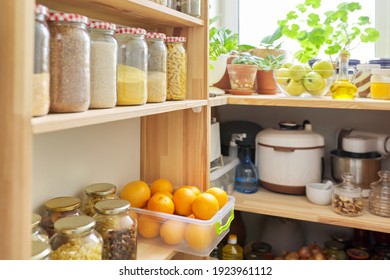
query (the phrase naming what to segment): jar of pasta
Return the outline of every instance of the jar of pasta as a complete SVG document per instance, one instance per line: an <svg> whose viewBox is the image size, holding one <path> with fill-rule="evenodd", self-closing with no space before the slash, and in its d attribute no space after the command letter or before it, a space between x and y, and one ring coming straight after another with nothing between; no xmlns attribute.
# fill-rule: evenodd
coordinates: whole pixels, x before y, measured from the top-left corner
<svg viewBox="0 0 390 280"><path fill-rule="evenodd" d="M95 225L95 220L91 217L84 215L79 216L73 216L61 218L54 223L55 233L50 239L50 243L52 250L50 254L50 259L55 260L101 260L102 258L103 240L100 234L94 229Z"/></svg>
<svg viewBox="0 0 390 280"><path fill-rule="evenodd" d="M102 260L136 260L137 250L137 230L136 221L130 213L130 204L127 200L119 199L114 199L112 200L104 200L100 201L95 204L96 213L94 217L96 221L96 229L101 235L103 239L103 253Z"/></svg>
<svg viewBox="0 0 390 280"><path fill-rule="evenodd" d="M117 81L117 105L138 105L145 104L147 100L147 72L148 50L147 44L145 39L146 29L127 27L117 29L116 34L119 44L120 44L118 56Z"/></svg>
<svg viewBox="0 0 390 280"><path fill-rule="evenodd" d="M91 77L91 91L90 108L110 108L115 107L117 99L116 84L117 58L117 43L114 37L116 27L115 24L105 22L93 21L89 23L88 28L91 41L91 49L90 60L91 67L90 71Z"/></svg>
<svg viewBox="0 0 390 280"><path fill-rule="evenodd" d="M146 39L148 46L148 95L147 102L162 102L166 100L167 90L167 82L166 84L167 76L167 49L165 43L166 35L163 33L150 32L146 34Z"/></svg>
<svg viewBox="0 0 390 280"><path fill-rule="evenodd" d="M167 100L184 100L186 97L186 91L187 83L186 85L187 75L187 62L186 51L183 44L187 41L185 37L167 37L166 41L167 43L168 54L167 61Z"/></svg>
<svg viewBox="0 0 390 280"><path fill-rule="evenodd" d="M42 216L42 219L40 225L48 234L49 238L54 235L54 223L59 219L63 217L70 216L77 216L82 214L80 207L81 202L79 198L75 197L67 196L59 197L53 198L49 200L44 204L45 208L45 212Z"/></svg>
<svg viewBox="0 0 390 280"><path fill-rule="evenodd" d="M97 184L93 184L86 187L82 201L81 208L84 214L88 215L89 216L93 216L95 213L95 209L94 207L96 203L97 202L101 200L108 199L115 199L119 198L116 193L117 188L115 185L108 183L95 183Z"/></svg>
<svg viewBox="0 0 390 280"><path fill-rule="evenodd" d="M87 111L90 103L90 38L87 29L88 18L84 16L76 14L58 13L49 13L48 20L50 32L50 112L59 113Z"/></svg>
<svg viewBox="0 0 390 280"><path fill-rule="evenodd" d="M34 64L33 87L32 110L32 116L42 116L48 114L50 103L50 92L49 88L50 84L49 63L50 35L48 26L46 21L48 13L48 8L40 4L36 4L35 11L35 27Z"/></svg>
<svg viewBox="0 0 390 280"><path fill-rule="evenodd" d="M41 217L39 214L33 213L32 216L32 233L31 240L33 241L37 241L37 240L48 243L49 241L49 237L47 232L39 225L41 221Z"/></svg>

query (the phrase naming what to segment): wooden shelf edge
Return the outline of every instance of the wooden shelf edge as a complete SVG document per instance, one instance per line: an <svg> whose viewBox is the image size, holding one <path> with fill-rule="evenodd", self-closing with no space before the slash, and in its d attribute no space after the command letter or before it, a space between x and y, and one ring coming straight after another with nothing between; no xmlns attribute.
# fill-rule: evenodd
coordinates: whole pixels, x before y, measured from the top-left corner
<svg viewBox="0 0 390 280"><path fill-rule="evenodd" d="M258 192L251 194L245 194L234 192L233 195L235 198L235 210L259 214L282 217L319 223L346 227L357 228L375 231L390 233L390 219L374 215L368 212L366 204L364 215L357 217L346 217L333 212L331 205L323 206L313 204L309 202L305 196L281 194L268 191L262 188L260 188Z"/></svg>
<svg viewBox="0 0 390 280"><path fill-rule="evenodd" d="M211 108L212 107L224 105L228 104L227 100L228 100L227 96L225 95L219 95L221 96L211 97L208 99L208 103Z"/></svg>
<svg viewBox="0 0 390 280"><path fill-rule="evenodd" d="M182 101L168 101L161 103L149 103L144 105L134 106L125 106L106 109L92 109L85 112L75 113L50 114L46 116L32 118L31 122L32 126L32 133L37 134L51 132L90 125L141 117L168 112L193 108L195 110L207 105L207 100L186 100Z"/></svg>
<svg viewBox="0 0 390 280"><path fill-rule="evenodd" d="M138 242L137 255L137 260L169 260L173 258L177 253L177 252L171 249L167 246L168 247L163 247L149 243Z"/></svg>

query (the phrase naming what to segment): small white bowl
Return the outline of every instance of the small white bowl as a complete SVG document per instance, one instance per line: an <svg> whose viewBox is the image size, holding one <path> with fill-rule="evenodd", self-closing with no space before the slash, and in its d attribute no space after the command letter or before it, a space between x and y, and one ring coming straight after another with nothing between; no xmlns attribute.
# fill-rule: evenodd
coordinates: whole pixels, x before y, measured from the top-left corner
<svg viewBox="0 0 390 280"><path fill-rule="evenodd" d="M327 188L325 183L308 183L310 184L306 184L306 196L310 202L314 204L321 205L327 205L331 204L331 202L333 191L333 186L331 186Z"/></svg>

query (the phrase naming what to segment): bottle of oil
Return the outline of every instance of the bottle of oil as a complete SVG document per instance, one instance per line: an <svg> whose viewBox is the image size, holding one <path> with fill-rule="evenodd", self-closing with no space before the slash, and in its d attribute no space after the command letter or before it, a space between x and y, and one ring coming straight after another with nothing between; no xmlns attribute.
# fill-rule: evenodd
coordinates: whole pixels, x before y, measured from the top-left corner
<svg viewBox="0 0 390 280"><path fill-rule="evenodd" d="M330 89L333 99L354 99L357 91L357 87L350 79L348 75L349 59L349 53L345 51L342 51L339 56L338 61L338 72L337 79L332 85Z"/></svg>
<svg viewBox="0 0 390 280"><path fill-rule="evenodd" d="M243 260L243 248L238 244L237 243L237 236L234 234L230 234L228 239L228 243L223 247L222 252L222 259L225 260Z"/></svg>

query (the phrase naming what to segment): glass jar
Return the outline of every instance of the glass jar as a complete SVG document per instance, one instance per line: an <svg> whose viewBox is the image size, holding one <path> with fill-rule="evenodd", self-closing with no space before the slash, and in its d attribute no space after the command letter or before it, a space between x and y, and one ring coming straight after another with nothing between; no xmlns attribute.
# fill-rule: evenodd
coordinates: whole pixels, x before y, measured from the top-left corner
<svg viewBox="0 0 390 280"><path fill-rule="evenodd" d="M51 252L51 248L48 242L44 242L40 240L33 240L31 246L32 244L31 253L31 260L48 260Z"/></svg>
<svg viewBox="0 0 390 280"><path fill-rule="evenodd" d="M32 116L42 116L48 114L50 103L50 84L49 61L50 37L49 29L46 20L48 13L48 8L40 4L36 4L35 11L35 27L34 64L33 87L32 110Z"/></svg>
<svg viewBox="0 0 390 280"><path fill-rule="evenodd" d="M390 217L390 170L380 170L378 173L380 179L378 181L371 183L370 187L371 189L369 196L369 201L368 206L369 212L375 215L386 217Z"/></svg>
<svg viewBox="0 0 390 280"><path fill-rule="evenodd" d="M49 13L48 21L50 32L50 112L56 113L75 112L87 111L90 103L90 38L86 28L88 20L87 17L76 14L56 13Z"/></svg>
<svg viewBox="0 0 390 280"><path fill-rule="evenodd" d="M199 0L181 0L181 12L185 13L194 17L195 17L199 18L201 15L201 1Z"/></svg>
<svg viewBox="0 0 390 280"><path fill-rule="evenodd" d="M83 213L89 216L93 216L95 213L95 209L94 207L96 203L97 202L101 200L108 199L118 199L118 195L116 193L117 188L115 185L108 183L98 183L87 186L84 193L81 205L81 209Z"/></svg>
<svg viewBox="0 0 390 280"><path fill-rule="evenodd" d="M326 241L324 245L325 245L324 252L325 255L328 260L343 260L347 259L347 256L344 250L345 250L345 246L343 243L333 240L329 240L327 241Z"/></svg>
<svg viewBox="0 0 390 280"><path fill-rule="evenodd" d="M370 85L371 73L373 69L379 69L382 67L378 64L360 64L356 65L356 71L355 78L354 82L357 88L357 91L358 97L365 98L370 97Z"/></svg>
<svg viewBox="0 0 390 280"><path fill-rule="evenodd" d="M114 36L116 27L114 23L110 23L95 21L91 21L88 26L88 29L91 41L90 65L91 67L90 72L91 78L90 95L91 93L90 104L90 108L111 108L116 106L117 98L116 83L117 79L116 75L117 67L117 42Z"/></svg>
<svg viewBox="0 0 390 280"><path fill-rule="evenodd" d="M247 253L244 255L244 259L249 260L272 260L273 258L272 250L272 246L269 244L265 242L255 242L251 244L251 251Z"/></svg>
<svg viewBox="0 0 390 280"><path fill-rule="evenodd" d="M80 204L81 202L79 198L75 197L63 196L65 197L58 197L48 200L45 204L45 212L43 216L42 214L42 219L40 225L48 234L50 239L55 233L54 228L54 223L59 219L63 217L70 216L77 216L82 214L82 211L80 209Z"/></svg>
<svg viewBox="0 0 390 280"><path fill-rule="evenodd" d="M376 99L390 100L390 69L373 69L370 81L371 81L370 90L371 94L371 98Z"/></svg>
<svg viewBox="0 0 390 280"><path fill-rule="evenodd" d="M332 209L337 213L346 216L358 216L363 214L363 200L361 190L361 188L354 185L354 176L350 173L344 173L342 177L344 181L340 184L335 186L333 191L332 200Z"/></svg>
<svg viewBox="0 0 390 280"><path fill-rule="evenodd" d="M146 103L147 99L147 72L148 48L145 39L146 29L127 27L125 28L120 28L116 31L118 42L121 46L118 55L117 84L117 105L141 105Z"/></svg>
<svg viewBox="0 0 390 280"><path fill-rule="evenodd" d="M187 78L187 62L186 51L183 44L187 41L185 37L167 37L166 41L167 43L168 54L167 59L167 100L183 100L186 98Z"/></svg>
<svg viewBox="0 0 390 280"><path fill-rule="evenodd" d="M166 100L167 90L167 72L167 49L165 43L166 35L162 33L150 32L146 34L146 39L148 46L148 95L147 102L163 102Z"/></svg>
<svg viewBox="0 0 390 280"><path fill-rule="evenodd" d="M71 216L62 218L56 221L54 225L56 233L50 238L50 243L52 250L50 254L50 259L55 260L101 260L102 258L103 240L101 236L94 228L95 224L95 220L91 217L84 215L79 216Z"/></svg>
<svg viewBox="0 0 390 280"><path fill-rule="evenodd" d="M49 241L49 237L47 232L39 225L41 221L41 217L39 214L33 213L32 216L32 235L31 240L33 241L37 241L37 240L48 243Z"/></svg>
<svg viewBox="0 0 390 280"><path fill-rule="evenodd" d="M347 249L346 253L349 258L349 259L354 260L365 260L369 259L370 255L365 251L361 249L355 248L349 248L351 249Z"/></svg>
<svg viewBox="0 0 390 280"><path fill-rule="evenodd" d="M136 221L130 213L130 204L128 201L121 199L115 199L113 200L104 200L100 201L95 204L96 213L94 217L96 221L96 229L101 235L103 239L103 253L102 260L136 260L137 250L137 228Z"/></svg>

